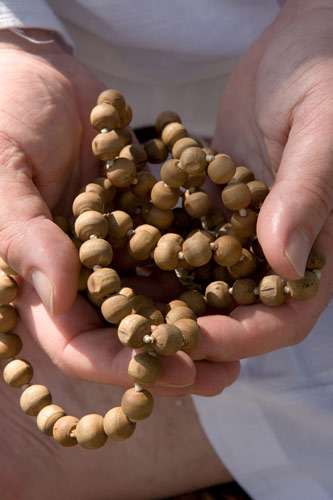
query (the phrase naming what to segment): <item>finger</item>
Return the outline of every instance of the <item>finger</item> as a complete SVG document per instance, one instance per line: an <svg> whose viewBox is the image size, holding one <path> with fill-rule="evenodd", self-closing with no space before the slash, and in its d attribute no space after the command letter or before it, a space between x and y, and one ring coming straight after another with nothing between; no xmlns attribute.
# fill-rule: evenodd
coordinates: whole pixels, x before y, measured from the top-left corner
<svg viewBox="0 0 333 500"><path fill-rule="evenodd" d="M52 222L50 212L33 182L30 169L27 160L14 144L2 140L0 147L0 160L2 165L0 189L0 254L13 269L26 280L33 284L44 304L50 312L59 313L69 308L75 298L79 268L78 256L73 244L65 233L56 225Z"/></svg>
<svg viewBox="0 0 333 500"><path fill-rule="evenodd" d="M332 112L316 109L314 101L311 106L307 105L298 110L294 117L287 143L284 150L274 186L265 201L259 215L257 227L257 233L267 259L274 270L279 274L288 279L296 279L303 276L308 256L311 248L324 223L332 210L333 202L333 141ZM330 106L326 103L326 109Z"/></svg>

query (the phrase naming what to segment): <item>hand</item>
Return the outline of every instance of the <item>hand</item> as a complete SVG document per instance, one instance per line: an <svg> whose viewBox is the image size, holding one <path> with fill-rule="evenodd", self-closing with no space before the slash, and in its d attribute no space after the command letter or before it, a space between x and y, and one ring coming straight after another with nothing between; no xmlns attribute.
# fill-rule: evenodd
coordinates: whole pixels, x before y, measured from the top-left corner
<svg viewBox="0 0 333 500"><path fill-rule="evenodd" d="M319 244L326 253L327 259L317 296L304 304L289 298L283 306L274 308L258 305L237 308L229 318L218 317L202 318L200 323L207 333L220 347L215 349L216 359L229 360L258 355L283 347L299 343L307 336L331 297L333 268L332 256L333 246L332 206L333 198L333 170L332 166L333 134L333 37L331 28L333 19L333 1L306 1L290 0L272 25L268 27L240 61L222 95L214 144L215 148L231 155L237 163L246 165L253 169L258 179L274 184L262 207L257 225L257 233L267 259L274 271L287 279L297 279L303 274L309 250L319 234ZM202 355L204 348L202 344L198 356Z"/></svg>

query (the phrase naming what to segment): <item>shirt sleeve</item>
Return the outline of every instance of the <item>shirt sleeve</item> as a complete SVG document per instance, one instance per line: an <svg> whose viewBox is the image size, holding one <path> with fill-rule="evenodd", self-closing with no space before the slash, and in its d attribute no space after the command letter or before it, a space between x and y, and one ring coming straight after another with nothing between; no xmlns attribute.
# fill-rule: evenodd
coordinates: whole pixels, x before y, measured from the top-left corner
<svg viewBox="0 0 333 500"><path fill-rule="evenodd" d="M47 30L56 32L61 38L64 43L72 50L74 45L64 26L49 6L45 0L4 0L0 2L0 29L5 29L18 28L22 29L27 28L34 28Z"/></svg>

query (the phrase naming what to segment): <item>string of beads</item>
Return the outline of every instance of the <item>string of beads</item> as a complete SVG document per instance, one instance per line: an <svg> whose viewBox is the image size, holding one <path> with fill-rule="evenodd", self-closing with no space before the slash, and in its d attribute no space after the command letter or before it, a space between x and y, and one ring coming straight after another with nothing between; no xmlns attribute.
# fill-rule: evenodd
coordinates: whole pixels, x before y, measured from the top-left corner
<svg viewBox="0 0 333 500"><path fill-rule="evenodd" d="M249 305L258 301L273 307L282 305L288 295L299 300L306 300L314 296L317 290L321 271L325 264L325 254L316 246L312 247L304 277L299 280L286 281L274 274L265 275L268 265L255 234L257 217L269 189L263 182L256 180L250 169L236 165L229 156L204 147L198 140L189 136L178 115L170 110L160 113L155 121L158 136L141 145L132 142L132 135L127 128L132 116L131 108L120 93L114 90L107 90L101 93L91 114L91 123L98 132L92 143L93 152L102 162L102 175L82 188L72 204L75 219L73 239L82 265L77 290L85 294L92 304L100 309L107 323L118 326L118 340L128 348L138 350L129 363L128 372L135 386L125 391L120 404L103 415L91 414L79 418L66 414L61 407L52 403L51 394L44 385L32 384L33 368L29 362L18 357L23 345L20 337L13 331L19 318L13 304L18 292L14 270L1 260L0 291L0 357L8 361L3 371L4 380L12 387L23 389L19 404L27 415L36 416L38 428L67 448L78 443L88 449L101 447L108 438L120 441L133 435L137 422L148 417L153 409L153 398L147 387L155 385L162 372L159 356L170 356L181 350L188 352L198 345L202 333L196 319L205 313L207 305L225 314L236 305ZM168 303L164 316L152 299L135 293L134 289L123 287L117 270L110 267L115 248L125 248L130 256L139 263L153 261L155 266L164 271L174 271L185 290L178 298ZM202 187L207 179L221 188L221 208L214 208L210 196ZM71 230L68 220L54 215L54 221L69 235ZM145 168L147 163L161 165L159 180ZM224 209L232 213L228 223Z"/></svg>

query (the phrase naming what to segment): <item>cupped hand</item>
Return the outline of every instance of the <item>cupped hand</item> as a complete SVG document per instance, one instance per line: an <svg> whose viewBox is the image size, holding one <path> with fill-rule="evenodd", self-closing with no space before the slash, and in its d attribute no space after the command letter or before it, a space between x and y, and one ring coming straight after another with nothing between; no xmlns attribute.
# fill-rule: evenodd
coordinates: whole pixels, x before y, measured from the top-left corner
<svg viewBox="0 0 333 500"><path fill-rule="evenodd" d="M229 319L215 316L201 319L201 325L216 344L216 359L229 360L253 356L298 343L306 337L327 305L332 294L333 258L333 222L332 217L333 185L333 36L331 28L333 20L333 3L325 0L316 2L291 0L285 6L273 24L267 28L240 61L222 95L214 143L215 148L231 155L237 163L249 166L255 173L257 178L271 184L272 188L261 209L257 225L257 233L266 258L274 271L287 279L297 279L303 275L310 248L316 240L326 253L327 259L317 296L305 303L288 298L284 305L274 308L258 305L236 308ZM202 345L197 356L202 357L206 348Z"/></svg>

